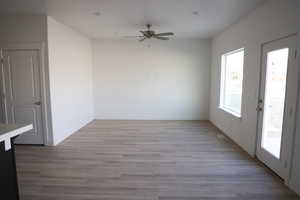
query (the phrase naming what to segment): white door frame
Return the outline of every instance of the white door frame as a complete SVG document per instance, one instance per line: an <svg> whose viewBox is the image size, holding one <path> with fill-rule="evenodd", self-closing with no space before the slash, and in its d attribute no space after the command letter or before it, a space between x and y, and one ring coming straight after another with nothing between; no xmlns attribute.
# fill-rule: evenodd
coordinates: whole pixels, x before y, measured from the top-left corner
<svg viewBox="0 0 300 200"><path fill-rule="evenodd" d="M44 136L44 142L43 140L44 145L53 145L52 127L51 112L49 81L49 68L47 63L46 47L45 43L41 42L37 42L39 43L0 43L0 49L6 49L11 50L15 49L24 50L38 50L40 55L39 54L40 62L40 75L41 100L42 110L41 108L42 114L41 112L42 120L42 128ZM5 106L3 101L0 97L1 103L1 109ZM2 84L2 78L0 75L0 87Z"/></svg>
<svg viewBox="0 0 300 200"><path fill-rule="evenodd" d="M297 121L300 117L300 113L298 113L299 108L300 104L300 66L300 32L299 32L295 34L297 34L298 41L297 44L297 48L298 52L297 59L298 75L298 80L297 87L298 87L297 94L297 103L296 107L295 124L293 128L292 141L293 141L291 145L292 151L289 156L289 171L288 178L285 183L290 186L290 182L292 174L293 163L293 159L295 155L294 154L296 146L295 145L296 136L297 126Z"/></svg>
<svg viewBox="0 0 300 200"><path fill-rule="evenodd" d="M291 174L294 149L295 145L294 142L296 130L296 121L299 116L300 118L300 116L297 112L298 108L298 103L299 99L298 98L300 90L300 69L299 71L300 65L300 56L297 56L296 61L297 67L296 65L298 71L297 74L298 76L296 85L297 89L296 99L292 100L296 102L294 113L294 121L293 119L291 130L294 130L290 133L289 138L291 142L290 144L289 142L290 148L288 151L287 158L286 157L287 163L287 172L285 178L284 176L284 181L286 185L288 185L291 177L290 178ZM299 55L300 51L300 34L294 33L276 39L265 42L261 44L260 53L261 56L260 61L260 76L258 101L259 102L261 91L262 84L262 80L263 56L263 46L266 44L294 36L298 39L299 42L296 46ZM257 158L258 146L261 141L261 136L259 132L259 122L259 117L260 113L258 111L257 114L257 127L256 142L255 155Z"/></svg>

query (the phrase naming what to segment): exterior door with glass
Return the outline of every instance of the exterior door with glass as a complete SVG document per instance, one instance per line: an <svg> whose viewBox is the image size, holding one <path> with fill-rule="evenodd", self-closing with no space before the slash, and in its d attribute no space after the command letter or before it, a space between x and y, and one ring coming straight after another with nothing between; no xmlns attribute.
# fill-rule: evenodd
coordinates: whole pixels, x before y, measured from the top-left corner
<svg viewBox="0 0 300 200"><path fill-rule="evenodd" d="M262 50L262 57L260 95L257 108L258 114L258 138L256 154L258 158L282 178L287 180L290 164L290 159L292 148L292 144L295 121L295 116L298 86L298 68L296 58L297 60L297 36L292 36L264 44Z"/></svg>

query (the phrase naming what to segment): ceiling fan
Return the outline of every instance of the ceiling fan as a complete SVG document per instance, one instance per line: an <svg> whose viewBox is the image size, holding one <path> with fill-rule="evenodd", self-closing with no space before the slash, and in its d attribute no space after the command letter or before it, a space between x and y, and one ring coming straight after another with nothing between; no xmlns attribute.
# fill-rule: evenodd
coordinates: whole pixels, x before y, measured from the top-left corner
<svg viewBox="0 0 300 200"><path fill-rule="evenodd" d="M130 37L134 37L139 38L140 43L141 42L147 39L153 38L161 40L169 40L170 38L166 36L172 36L175 34L172 32L156 33L154 32L156 31L151 30L151 26L153 25L149 24L146 24L147 30L142 30L138 32L142 33L142 36L128 36Z"/></svg>

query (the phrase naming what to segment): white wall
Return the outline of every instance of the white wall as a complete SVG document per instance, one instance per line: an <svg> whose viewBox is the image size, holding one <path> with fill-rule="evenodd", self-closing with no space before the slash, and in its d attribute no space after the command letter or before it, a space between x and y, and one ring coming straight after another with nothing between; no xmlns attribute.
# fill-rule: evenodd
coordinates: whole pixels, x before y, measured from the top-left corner
<svg viewBox="0 0 300 200"><path fill-rule="evenodd" d="M134 40L128 40L94 41L94 87L95 117L99 119L118 119L181 120L208 119L210 76L210 40L191 40L178 40L162 41L152 40L141 43Z"/></svg>
<svg viewBox="0 0 300 200"><path fill-rule="evenodd" d="M300 6L298 0L270 0L257 9L248 16L226 30L215 38L212 43L212 58L210 114L210 120L250 154L255 155L256 137L256 132L257 114L255 109L257 104L260 72L260 53L261 44L299 31L299 14ZM244 73L242 111L242 118L239 119L223 111L218 108L219 103L221 54L241 47L245 47ZM295 159L291 181L293 189L300 193L300 162L295 153ZM300 152L300 126L297 133L297 152Z"/></svg>
<svg viewBox="0 0 300 200"><path fill-rule="evenodd" d="M50 81L51 108L52 114L53 134L54 144L57 144L89 122L93 119L93 107L92 84L92 53L91 40L60 23L59 23L49 16L47 21L48 27L48 41Z"/></svg>

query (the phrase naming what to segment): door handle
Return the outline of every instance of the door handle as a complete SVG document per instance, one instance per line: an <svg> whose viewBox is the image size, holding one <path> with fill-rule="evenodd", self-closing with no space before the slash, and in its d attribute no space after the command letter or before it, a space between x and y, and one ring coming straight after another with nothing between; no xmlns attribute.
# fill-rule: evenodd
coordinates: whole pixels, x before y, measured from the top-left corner
<svg viewBox="0 0 300 200"><path fill-rule="evenodd" d="M35 102L34 104L40 106L41 105L41 101L37 101L39 102Z"/></svg>
<svg viewBox="0 0 300 200"><path fill-rule="evenodd" d="M256 109L256 111L262 111L263 109L261 107L257 106Z"/></svg>
<svg viewBox="0 0 300 200"><path fill-rule="evenodd" d="M263 102L262 98L261 100L260 98L258 101L258 104L256 108L256 111L262 111L263 109L261 106Z"/></svg>

